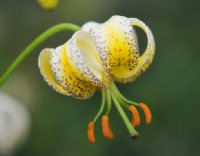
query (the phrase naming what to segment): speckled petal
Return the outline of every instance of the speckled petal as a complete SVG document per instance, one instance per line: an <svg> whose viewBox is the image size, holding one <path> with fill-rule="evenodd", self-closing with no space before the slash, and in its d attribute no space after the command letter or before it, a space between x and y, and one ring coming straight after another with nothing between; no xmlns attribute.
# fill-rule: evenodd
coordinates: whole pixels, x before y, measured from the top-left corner
<svg viewBox="0 0 200 156"><path fill-rule="evenodd" d="M124 82L128 82L133 81L138 77L144 72L146 71L152 62L153 58L154 58L155 50L155 44L154 37L151 31L148 26L138 19L134 18L131 18L129 19L132 25L140 28L143 29L147 36L147 45L146 49L142 55L139 59L138 65L134 70L130 76L126 78Z"/></svg>
<svg viewBox="0 0 200 156"><path fill-rule="evenodd" d="M65 44L61 46L60 46L52 53L51 58L51 66L53 73L55 76L58 83L68 92L74 97L76 98L83 99L89 98L94 93L95 89L95 88L90 82L85 79L82 79L78 77L80 75L77 71L76 72L72 66L71 62L69 61L69 57L66 55L68 54L67 49L67 45Z"/></svg>
<svg viewBox="0 0 200 156"><path fill-rule="evenodd" d="M69 76L66 76L68 73L64 67L63 63L63 59L62 54L64 47L63 45L62 45L58 47L52 52L50 60L51 68L53 75L54 75L57 82L59 84L68 92L69 92L70 95L73 95L73 92L69 90L71 89L69 88L68 87L68 79L65 78Z"/></svg>
<svg viewBox="0 0 200 156"><path fill-rule="evenodd" d="M123 81L126 77L130 76L131 72L137 67L139 58L138 47L137 36L134 29L133 29L131 24L128 18L121 16L113 16L106 22L101 26L105 39L106 37L106 41L109 51L110 49L110 54L108 58L108 62L110 63L110 67L111 73L114 79L115 80L119 81Z"/></svg>
<svg viewBox="0 0 200 156"><path fill-rule="evenodd" d="M56 91L60 93L65 95L69 95L69 93L64 90L62 86L61 86L57 83L51 70L50 64L50 60L51 54L54 50L55 49L46 49L42 50L39 56L38 61L38 65L40 69L41 74L42 74L44 79L48 84L50 86Z"/></svg>
<svg viewBox="0 0 200 156"><path fill-rule="evenodd" d="M63 85L61 84L66 82L64 82L65 74L63 67L64 69L64 67L61 62L61 54L63 46L64 45L57 47L54 51L53 49L50 59L51 68L53 75L54 75L57 82L61 85Z"/></svg>
<svg viewBox="0 0 200 156"><path fill-rule="evenodd" d="M109 81L108 76L104 69L102 60L99 56L94 42L93 39L89 33L81 30L81 31L76 32L73 36L67 43L67 50L70 63L71 61L72 66L74 69L79 74L80 79L84 78L91 82L91 83L99 88L103 88L109 85Z"/></svg>
<svg viewBox="0 0 200 156"><path fill-rule="evenodd" d="M88 31L92 37L97 50L97 52L103 64L103 67L106 73L108 81L109 80L111 79L111 70L110 72L111 66L109 65L111 65L108 59L109 58L111 53L110 54L110 50L108 44L107 44L105 36L104 31L101 25L96 24L96 26L91 26L89 22L87 26L87 23L86 26L89 27ZM84 29L84 26L83 27Z"/></svg>
<svg viewBox="0 0 200 156"><path fill-rule="evenodd" d="M96 48L99 55L103 63L104 69L107 73L107 74L112 76L114 80L124 83L135 80L142 73L146 70L151 63L154 55L155 49L155 45L154 41L153 36L150 30L144 23L137 19L133 18L128 18L121 16L113 16L107 21L101 25L94 22L89 22L84 25L82 29L90 33L95 43ZM148 45L146 50L143 55L139 58L139 51L138 44L137 35L133 27L136 26L142 28L146 32L148 40Z"/></svg>

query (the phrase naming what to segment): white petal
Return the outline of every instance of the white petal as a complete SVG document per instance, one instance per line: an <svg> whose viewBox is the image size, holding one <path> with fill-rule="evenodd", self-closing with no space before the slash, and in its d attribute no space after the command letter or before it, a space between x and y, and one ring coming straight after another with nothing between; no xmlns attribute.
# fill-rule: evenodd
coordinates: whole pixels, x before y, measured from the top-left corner
<svg viewBox="0 0 200 156"><path fill-rule="evenodd" d="M98 23L93 21L91 21L86 23L82 26L82 28L81 29L85 31L89 32L91 28L95 27L101 24Z"/></svg>
<svg viewBox="0 0 200 156"><path fill-rule="evenodd" d="M100 25L96 25L92 26L92 24L88 24L88 31L94 40L97 51L103 63L104 69L106 71L107 75L112 76L116 80L122 82L126 81L127 77L129 77L138 64L138 60L139 56L138 49L137 35L128 18L121 16L114 16L104 23ZM109 76L108 79L110 79Z"/></svg>
<svg viewBox="0 0 200 156"><path fill-rule="evenodd" d="M68 84L66 77L66 74L69 74L65 72L64 66L62 62L62 51L64 47L62 46L64 45L62 45L58 47L54 50L52 52L50 60L51 68L53 75L54 75L57 82L59 84L71 95L73 95L73 93L69 90L67 86Z"/></svg>
<svg viewBox="0 0 200 156"><path fill-rule="evenodd" d="M78 32L73 35L73 36L67 43L68 51L67 49L68 54L66 55L68 55L70 59L69 59L73 65L73 67L79 71L83 77L84 77L94 84L96 86L100 88L104 87L108 85L108 81L106 73L104 70L103 64L100 57L99 57L97 49L93 40L91 36L88 32L82 31L78 31Z"/></svg>
<svg viewBox="0 0 200 156"><path fill-rule="evenodd" d="M102 26L98 25L100 26L92 27L89 32L92 37L96 47L97 51L98 54L100 58L103 63L103 65L104 69L107 74L107 79L110 79L111 73L110 71L111 65L109 61L109 58L111 54L110 51L109 47L106 40L106 35L102 27Z"/></svg>
<svg viewBox="0 0 200 156"><path fill-rule="evenodd" d="M138 64L138 56L139 58L138 48L137 37L134 29L133 29L131 24L128 18L121 16L114 16L100 26L100 28L95 27L90 30L97 28L95 29L99 29L94 32L101 32L98 34L102 34L104 42L105 47L106 47L103 53L106 54L108 67L114 79L121 82L125 79L130 76L131 72L135 69Z"/></svg>
<svg viewBox="0 0 200 156"><path fill-rule="evenodd" d="M69 95L69 93L64 90L63 87L58 84L52 72L50 63L50 59L51 55L54 50L55 49L45 49L41 51L38 59L38 65L40 69L41 74L42 74L44 79L48 84L50 86L56 91L60 93L65 95Z"/></svg>
<svg viewBox="0 0 200 156"><path fill-rule="evenodd" d="M55 77L57 82L60 84L64 83L64 79L65 75L62 63L61 62L61 51L63 46L61 46L57 47L54 51L53 49L50 59L51 69L53 73L53 74Z"/></svg>
<svg viewBox="0 0 200 156"><path fill-rule="evenodd" d="M91 85L92 84L82 79L78 78L78 72L74 70L73 70L72 66L69 61L69 59L66 54L67 54L67 48L65 43L64 45L60 46L54 50L51 56L51 68L55 76L58 83L72 96L76 98L82 99L89 98L94 93L95 89L95 87Z"/></svg>

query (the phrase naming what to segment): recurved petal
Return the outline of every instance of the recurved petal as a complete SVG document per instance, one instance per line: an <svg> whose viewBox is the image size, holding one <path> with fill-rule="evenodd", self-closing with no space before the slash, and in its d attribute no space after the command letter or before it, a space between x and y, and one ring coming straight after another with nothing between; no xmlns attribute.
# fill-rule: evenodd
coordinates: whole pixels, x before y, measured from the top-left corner
<svg viewBox="0 0 200 156"><path fill-rule="evenodd" d="M58 81L61 86L70 93L73 97L81 99L85 99L88 98L93 95L93 94L96 89L96 87L92 85L89 81L81 76L80 72L78 71L73 68L73 63L72 65L70 59L68 56L67 44L65 44L59 48L58 49L57 54L54 55L55 56L53 60L52 58L52 70L56 71L54 72L55 76L60 81ZM52 57L53 58L53 54Z"/></svg>
<svg viewBox="0 0 200 156"><path fill-rule="evenodd" d="M62 94L66 95L70 95L67 91L63 89L63 87L59 85L56 81L51 69L50 60L51 55L54 50L55 49L46 49L42 50L39 56L38 60L38 64L40 71L43 76L44 79L48 84L50 86L56 91Z"/></svg>
<svg viewBox="0 0 200 156"><path fill-rule="evenodd" d="M155 44L154 37L149 27L144 23L140 20L135 18L131 18L129 19L132 25L140 28L146 33L147 37L147 45L146 49L140 57L139 56L139 61L137 67L132 71L131 75L127 77L124 81L127 82L133 81L139 77L140 75L146 71L152 62L153 59L155 54Z"/></svg>
<svg viewBox="0 0 200 156"><path fill-rule="evenodd" d="M62 45L60 46L59 46L55 49L52 51L50 59L51 68L52 72L55 77L56 81L61 85L62 83L66 83L64 82L65 78L64 65L63 67L61 56L63 45Z"/></svg>
<svg viewBox="0 0 200 156"><path fill-rule="evenodd" d="M130 76L131 72L137 67L138 63L138 59L139 55L138 50L138 46L137 37L134 29L133 29L131 24L128 18L121 16L112 16L108 21L101 25L101 29L104 37L105 37L107 46L110 51L110 54L108 58L108 63L109 61L111 73L114 79L118 81L122 81L129 76Z"/></svg>
<svg viewBox="0 0 200 156"><path fill-rule="evenodd" d="M111 65L108 58L109 58L111 53L110 52L109 46L108 45L106 41L106 37L104 33L104 31L101 25L99 24L100 25L92 26L89 30L89 32L93 40L96 47L97 52L103 64L103 67L105 71L107 74L107 79L110 79L111 77L111 73L110 68L111 70ZM90 25L89 22L88 25Z"/></svg>
<svg viewBox="0 0 200 156"><path fill-rule="evenodd" d="M108 86L110 81L108 77L109 77L108 73L104 70L104 65L99 55L94 41L92 37L88 32L82 30L77 32L73 35L73 36L67 43L67 51L70 63L71 63L74 70L77 71L77 76L78 74L80 78L82 78L86 79L99 88L103 88Z"/></svg>

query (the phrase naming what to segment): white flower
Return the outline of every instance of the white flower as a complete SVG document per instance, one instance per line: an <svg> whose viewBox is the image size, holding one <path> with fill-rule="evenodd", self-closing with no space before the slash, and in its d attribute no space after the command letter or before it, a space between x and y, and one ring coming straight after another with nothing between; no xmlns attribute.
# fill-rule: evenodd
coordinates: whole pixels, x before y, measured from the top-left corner
<svg viewBox="0 0 200 156"><path fill-rule="evenodd" d="M68 96L72 96L76 98L83 99L89 98L97 90L102 90L102 103L99 111L93 120L88 124L88 138L93 143L95 142L94 131L94 124L97 119L103 112L105 104L107 105L106 109L106 113L102 118L103 135L107 138L112 140L113 136L109 123L108 115L111 109L112 102L114 103L126 125L132 137L134 138L138 137L138 133L133 127L140 125L140 118L135 106L141 108L144 112L146 116L146 122L147 124L151 123L152 118L150 110L144 103L139 103L128 100L119 92L114 83L116 81L124 83L133 81L140 76L143 72L147 70L153 59L155 51L155 44L153 35L148 26L138 19L134 18L128 18L121 16L112 16L109 20L102 24L94 22L89 22L83 25L82 29L78 31L64 44L54 49L52 48L44 49L40 54L38 62L41 74L43 75L45 81L55 90L60 93ZM137 36L134 28L135 26L141 28L147 34L147 46L145 51L140 55ZM122 106L129 109L133 116L131 124L121 107Z"/></svg>
<svg viewBox="0 0 200 156"><path fill-rule="evenodd" d="M30 117L25 107L20 103L14 99L7 95L1 92L0 93L0 155L9 155L13 154L16 149L26 140L30 129Z"/></svg>

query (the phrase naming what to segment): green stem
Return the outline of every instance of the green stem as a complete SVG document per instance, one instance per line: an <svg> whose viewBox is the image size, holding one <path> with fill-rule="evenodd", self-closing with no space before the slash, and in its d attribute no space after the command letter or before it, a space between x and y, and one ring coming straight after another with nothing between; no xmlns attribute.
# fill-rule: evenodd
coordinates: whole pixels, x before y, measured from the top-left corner
<svg viewBox="0 0 200 156"><path fill-rule="evenodd" d="M39 36L23 50L19 55L12 63L7 69L3 75L4 76L0 77L0 86L4 84L7 79L16 69L26 58L29 54L30 55L33 50L41 44L50 37L57 33L62 32L60 31L65 31L70 30L75 32L76 31L80 29L80 27L76 25L68 23L62 23L57 25L56 25L50 28L43 33Z"/></svg>
<svg viewBox="0 0 200 156"><path fill-rule="evenodd" d="M138 137L139 134L138 133L133 127L131 123L123 110L119 103L114 94L113 95L111 90L111 96L116 107L126 126L131 136L134 138Z"/></svg>

